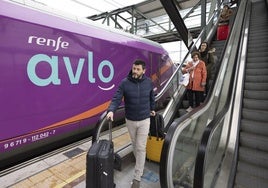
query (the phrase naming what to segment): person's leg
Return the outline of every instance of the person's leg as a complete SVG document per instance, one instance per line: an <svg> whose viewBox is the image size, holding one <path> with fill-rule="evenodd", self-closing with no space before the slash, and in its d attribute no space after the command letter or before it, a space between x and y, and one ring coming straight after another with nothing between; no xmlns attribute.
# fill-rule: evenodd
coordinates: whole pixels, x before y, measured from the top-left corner
<svg viewBox="0 0 268 188"><path fill-rule="evenodd" d="M200 102L202 102L203 98L203 91L194 91L195 95L195 97L196 107L200 106Z"/></svg>
<svg viewBox="0 0 268 188"><path fill-rule="evenodd" d="M133 152L136 159L136 142L137 126L138 123L137 122L126 119L126 124L128 131L129 134L131 139L133 150Z"/></svg>
<svg viewBox="0 0 268 188"><path fill-rule="evenodd" d="M189 89L187 90L188 94L189 106L192 107L193 107L193 91Z"/></svg>
<svg viewBox="0 0 268 188"><path fill-rule="evenodd" d="M148 136L150 124L150 118L148 118L144 120L138 122L138 127L136 137L136 163L135 168L134 179L138 180L139 182L141 179L142 174L143 176L144 164L145 166L146 150L147 138Z"/></svg>
<svg viewBox="0 0 268 188"><path fill-rule="evenodd" d="M193 91L188 89L187 92L188 96L189 106L186 110L186 112L188 112L192 111L193 107L193 101L194 103L193 96Z"/></svg>

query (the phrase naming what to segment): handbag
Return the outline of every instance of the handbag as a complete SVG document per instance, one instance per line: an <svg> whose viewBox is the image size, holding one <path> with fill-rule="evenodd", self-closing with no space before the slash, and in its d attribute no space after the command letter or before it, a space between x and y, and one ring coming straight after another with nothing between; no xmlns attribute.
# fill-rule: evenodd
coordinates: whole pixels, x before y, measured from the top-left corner
<svg viewBox="0 0 268 188"><path fill-rule="evenodd" d="M179 84L186 86L185 87L189 84L190 74L191 73L186 73L182 75L179 81Z"/></svg>
<svg viewBox="0 0 268 188"><path fill-rule="evenodd" d="M164 120L162 115L158 113L156 113L155 116L150 116L150 126L149 135L151 136L155 136L164 137Z"/></svg>
<svg viewBox="0 0 268 188"><path fill-rule="evenodd" d="M158 162L160 162L161 154L162 149L164 141L164 138L160 138L155 136L148 136L147 140L146 153L146 158L153 161Z"/></svg>
<svg viewBox="0 0 268 188"><path fill-rule="evenodd" d="M156 115L151 117L151 121L149 135L147 138L146 154L146 158L148 159L156 162L160 162L161 154L164 141L164 135L163 130L164 122L163 117L159 114L157 113Z"/></svg>

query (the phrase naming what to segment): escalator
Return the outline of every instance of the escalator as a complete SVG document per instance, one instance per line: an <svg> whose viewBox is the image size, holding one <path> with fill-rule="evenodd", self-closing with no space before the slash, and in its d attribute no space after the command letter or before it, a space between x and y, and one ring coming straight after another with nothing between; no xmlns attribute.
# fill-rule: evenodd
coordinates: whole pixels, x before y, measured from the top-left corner
<svg viewBox="0 0 268 188"><path fill-rule="evenodd" d="M229 78L234 82L228 82L230 87L226 87L226 100L222 102L222 108L210 122L205 129L200 140L195 159L192 182L193 187L203 188L204 187L226 187L253 188L251 187L263 188L268 187L268 165L267 161L268 155L268 96L267 98L268 90L268 36L268 28L267 24L268 20L267 5L267 1L263 0L257 1L242 1L240 18L245 17L239 21L244 24L237 28L237 38L239 37L240 41L230 43L231 52L235 50L233 46L238 45L237 50L233 54L233 61L231 54L228 65L234 63L230 75L225 75L223 79L225 80ZM222 96L223 92L218 95Z"/></svg>
<svg viewBox="0 0 268 188"><path fill-rule="evenodd" d="M168 129L162 151L160 169L160 177L161 187L173 188L174 187L196 187L200 188L199 184L206 185L203 187L210 187L214 184L221 164L220 162L224 154L226 146L226 141L221 136L228 138L228 135L222 121L220 126L213 130L214 137L209 139L210 143L213 143L206 149L211 153L206 156L206 167L202 166L198 166L197 157L199 153L200 146L202 150L203 135L210 131L209 125L214 122L216 117L222 114L226 107L226 104L229 104L229 96L233 93L231 88L235 79L235 72L237 64L237 54L240 49L240 40L244 18L245 10L247 3L246 1L242 1L234 19L234 23L227 41L223 44L222 53L219 58L219 69L215 77L212 90L204 104L187 114L174 120ZM196 178L196 171L199 171L204 177ZM219 41L212 41L211 46L216 45ZM200 181L200 180L206 179L205 183ZM206 174L202 174L205 170Z"/></svg>

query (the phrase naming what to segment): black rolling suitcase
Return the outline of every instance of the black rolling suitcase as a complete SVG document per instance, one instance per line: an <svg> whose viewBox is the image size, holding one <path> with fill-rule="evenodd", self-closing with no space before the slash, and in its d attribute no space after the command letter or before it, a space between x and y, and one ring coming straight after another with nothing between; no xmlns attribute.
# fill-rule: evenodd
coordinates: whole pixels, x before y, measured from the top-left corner
<svg viewBox="0 0 268 188"><path fill-rule="evenodd" d="M112 123L113 122L109 121L109 140L103 140L95 141L90 148L87 154L86 165L86 188L111 188L115 187L114 184L114 178L113 180L114 172L114 166L113 168L114 160L114 148L112 140L112 136L111 129Z"/></svg>

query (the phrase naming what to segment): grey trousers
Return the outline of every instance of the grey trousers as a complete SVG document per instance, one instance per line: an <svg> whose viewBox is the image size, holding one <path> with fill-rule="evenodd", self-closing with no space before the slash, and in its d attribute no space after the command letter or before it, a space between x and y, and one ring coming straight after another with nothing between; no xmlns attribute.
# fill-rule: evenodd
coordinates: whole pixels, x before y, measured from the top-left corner
<svg viewBox="0 0 268 188"><path fill-rule="evenodd" d="M146 149L147 139L149 131L150 125L150 118L147 118L147 119L139 121L133 121L126 119L126 125L132 142L134 157L135 155L136 161L134 175L134 179L141 181L141 177L143 174L144 167L146 155Z"/></svg>

